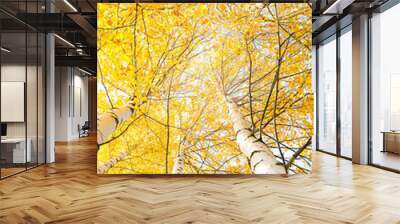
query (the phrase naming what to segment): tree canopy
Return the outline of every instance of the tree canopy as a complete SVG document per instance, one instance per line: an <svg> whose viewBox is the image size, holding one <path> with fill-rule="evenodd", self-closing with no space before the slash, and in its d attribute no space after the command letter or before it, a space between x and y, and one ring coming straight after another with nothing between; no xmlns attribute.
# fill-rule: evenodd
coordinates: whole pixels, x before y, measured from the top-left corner
<svg viewBox="0 0 400 224"><path fill-rule="evenodd" d="M265 162L268 156L273 158L267 162L274 166L281 166L285 173L308 173L311 169L311 143L313 115L313 97L311 83L311 10L308 4L230 3L165 4L145 3L100 3L98 7L98 115L101 128L110 126L110 120L114 120L110 135L99 132L104 135L99 143L98 158L99 172L113 174L119 173L140 174L163 174L176 173L197 174L258 173L255 167ZM252 141L244 147L239 136L242 128L246 130L246 136ZM256 156L258 152L268 153L264 156ZM125 108L129 113L121 113Z"/></svg>

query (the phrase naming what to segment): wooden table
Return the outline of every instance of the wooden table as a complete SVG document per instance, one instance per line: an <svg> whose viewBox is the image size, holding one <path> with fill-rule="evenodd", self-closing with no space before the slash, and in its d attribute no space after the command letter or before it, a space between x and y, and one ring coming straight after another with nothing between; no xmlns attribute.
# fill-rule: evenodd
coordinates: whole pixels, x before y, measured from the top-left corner
<svg viewBox="0 0 400 224"><path fill-rule="evenodd" d="M380 133L383 133L383 148L382 152L389 152L393 153L400 154L400 131L385 131Z"/></svg>
<svg viewBox="0 0 400 224"><path fill-rule="evenodd" d="M28 162L31 162L31 145L32 143L30 138L24 139L26 138L4 138L6 139L1 139L1 150L2 150L1 154L2 160L5 160L5 163L20 164ZM27 146L25 151L25 146L26 142L24 141L27 141Z"/></svg>

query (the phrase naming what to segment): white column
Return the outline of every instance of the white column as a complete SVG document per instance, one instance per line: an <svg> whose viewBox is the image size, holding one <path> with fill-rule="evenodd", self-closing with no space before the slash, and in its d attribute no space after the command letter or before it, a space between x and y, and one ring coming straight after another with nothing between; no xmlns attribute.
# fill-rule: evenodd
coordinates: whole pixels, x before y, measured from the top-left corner
<svg viewBox="0 0 400 224"><path fill-rule="evenodd" d="M54 143L55 129L55 55L54 50L55 46L54 39L54 34L47 34L46 39L46 61L47 65L46 70L46 116L47 114L46 121L46 163L51 163L55 161L55 147Z"/></svg>
<svg viewBox="0 0 400 224"><path fill-rule="evenodd" d="M352 102L352 159L354 163L361 164L368 164L368 15L365 14L353 19L352 28L352 68L352 93L353 97Z"/></svg>

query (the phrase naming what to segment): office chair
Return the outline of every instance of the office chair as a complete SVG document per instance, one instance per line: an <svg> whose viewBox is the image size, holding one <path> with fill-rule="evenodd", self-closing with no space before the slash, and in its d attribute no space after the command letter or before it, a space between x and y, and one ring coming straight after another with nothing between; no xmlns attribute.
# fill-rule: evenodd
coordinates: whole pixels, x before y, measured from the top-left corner
<svg viewBox="0 0 400 224"><path fill-rule="evenodd" d="M78 126L79 134L79 138L83 137L87 137L89 135L89 131L90 127L89 121L85 121L84 125L81 128L79 124Z"/></svg>

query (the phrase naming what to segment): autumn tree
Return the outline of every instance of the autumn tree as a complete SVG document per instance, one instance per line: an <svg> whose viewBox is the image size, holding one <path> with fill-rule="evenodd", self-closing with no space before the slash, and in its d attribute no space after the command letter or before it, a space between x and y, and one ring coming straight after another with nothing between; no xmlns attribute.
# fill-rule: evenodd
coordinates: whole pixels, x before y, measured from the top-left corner
<svg viewBox="0 0 400 224"><path fill-rule="evenodd" d="M310 59L311 55L311 10L307 4L113 4L99 4L98 13L98 78L99 82L98 99L98 145L98 173L169 173L178 174L197 173L268 173L273 174L309 172L311 166L312 104Z"/></svg>
<svg viewBox="0 0 400 224"><path fill-rule="evenodd" d="M246 9L233 7L228 10L224 10L223 18L229 23L235 21L232 25L238 30L226 30L230 33L219 33L222 44L220 46L220 55L213 67L220 83L227 102L237 135L237 139L242 151L250 158L253 172L260 173L266 172L271 173L290 172L310 172L310 148L312 132L312 115L313 101L311 87L311 67L309 62L311 57L311 33L309 32L310 22L308 15L309 9L305 4L264 4L262 5L253 5L252 10L257 13L248 14ZM278 157L277 163L272 162Z"/></svg>

